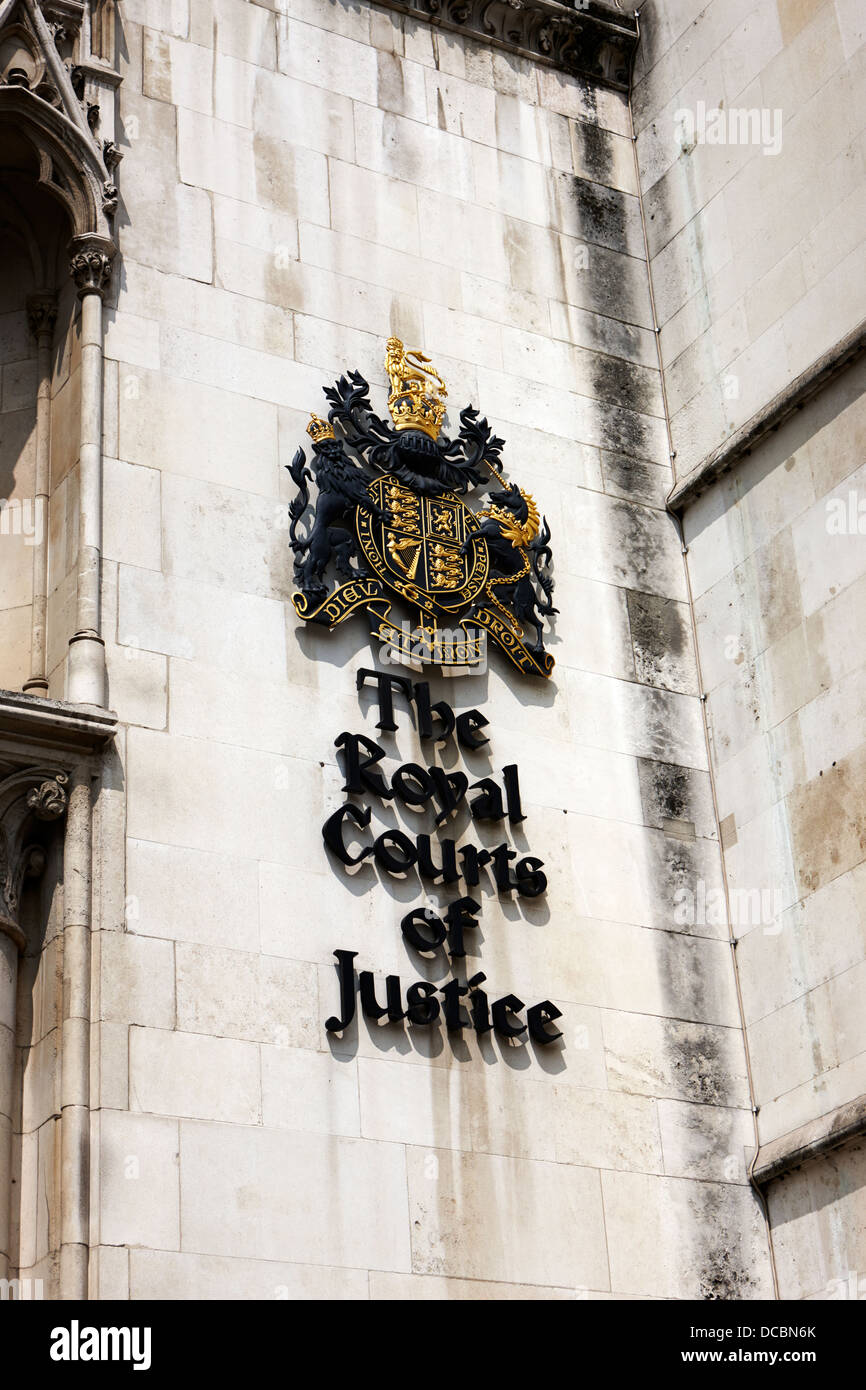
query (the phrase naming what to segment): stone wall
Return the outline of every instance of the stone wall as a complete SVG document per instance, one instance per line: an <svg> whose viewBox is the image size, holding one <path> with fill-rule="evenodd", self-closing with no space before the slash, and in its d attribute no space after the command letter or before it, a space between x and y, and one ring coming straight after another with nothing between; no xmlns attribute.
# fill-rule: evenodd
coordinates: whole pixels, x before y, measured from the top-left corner
<svg viewBox="0 0 866 1390"><path fill-rule="evenodd" d="M685 477L703 458L849 332L863 317L862 301L850 289L864 281L864 219L863 106L866 23L858 0L649 0L641 9L642 36L635 69L633 109L678 477Z"/></svg>
<svg viewBox="0 0 866 1390"><path fill-rule="evenodd" d="M728 880L737 910L738 960L763 1145L805 1142L819 1130L821 1118L860 1099L866 1087L866 1033L862 1005L866 963L866 912L863 821L859 806L864 754L863 669L866 656L860 621L866 572L863 442L866 437L866 373L860 360L736 469L686 509L685 522ZM795 1239L781 1293L788 1297L814 1294L863 1264L854 1223L839 1220L820 1241ZM787 1189L777 1197L783 1244L791 1247ZM801 1223L825 1220L815 1209Z"/></svg>
<svg viewBox="0 0 866 1390"><path fill-rule="evenodd" d="M626 97L365 4L293 0L273 8L241 0L125 0L122 18L120 287L107 332L105 603L112 705L120 713L126 829L126 898L111 869L121 850L113 811L102 839L103 909L98 935L98 1191L93 1211L94 1287L101 1297L648 1297L766 1297L771 1289L764 1223L745 1172L754 1137L726 925L677 925L675 891L696 878L722 885L678 534L663 505L670 480ZM514 838L546 861L548 896L519 906L485 888L481 931L466 964L485 969L491 992L554 1000L563 1011L563 1043L548 1049L367 1025L332 1041L322 1022L337 1006L333 948L357 949L359 969L444 977L403 945L398 923L422 887L342 875L326 859L319 826L344 798L333 740L343 728L375 736L375 712L354 691L354 671L378 660L357 625L326 635L299 631L292 607L285 470L323 385L348 368L362 369L384 409L383 342L392 331L431 354L457 407L472 399L507 439L507 475L534 492L551 525L557 560L556 672L548 685L521 682L495 656L486 675L436 681L435 694L490 718L489 768L518 763L527 819ZM385 768L429 756L402 714Z"/></svg>
<svg viewBox="0 0 866 1390"><path fill-rule="evenodd" d="M866 1069L861 999L864 976L863 823L859 808L863 753L863 643L858 619L866 560L863 521L864 369L860 358L824 382L808 380L812 363L829 364L855 337L864 309L854 287L863 283L863 69L866 53L862 7L846 3L659 4L650 0L642 12L644 36L636 71L634 115L678 482L673 501L682 513L727 877L759 1123L758 1175L783 1172L828 1138L861 1127ZM855 1297L863 1261L861 1152L856 1143L771 1181L768 1194L782 1297ZM786 414L727 459L727 471L701 471L737 432L752 428L800 378ZM761 136L746 144L730 138L733 111L757 112ZM685 121L708 122L719 107L725 139L681 138ZM776 131L778 152L763 151Z"/></svg>

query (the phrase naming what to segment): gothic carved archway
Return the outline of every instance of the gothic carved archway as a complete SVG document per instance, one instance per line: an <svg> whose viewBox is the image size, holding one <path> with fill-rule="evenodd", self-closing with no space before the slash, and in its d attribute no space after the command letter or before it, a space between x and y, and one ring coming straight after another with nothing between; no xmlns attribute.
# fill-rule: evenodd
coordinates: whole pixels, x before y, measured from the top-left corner
<svg viewBox="0 0 866 1390"><path fill-rule="evenodd" d="M102 300L109 288L115 255L113 220L119 198L113 175L121 155L114 141L114 90L119 80L105 52L111 41L112 0L0 0L0 231L24 241L32 258L35 282L26 309L38 356L32 500L34 520L30 675L20 683L31 695L52 696L101 707L106 699L99 591L102 493ZM77 592L77 603L72 625L62 638L68 649L62 671L50 679L47 515L52 489L50 436L52 358L73 327L81 362L74 412L66 411L65 421L72 419L79 438L63 442L76 470L74 504L80 515L76 577L68 579ZM59 272L51 250L42 255L41 240L51 241L51 217L28 190L36 189L61 210L68 230L66 268ZM77 299L62 294L69 272ZM24 622L19 608L15 621L19 635ZM51 299L60 300L59 319Z"/></svg>

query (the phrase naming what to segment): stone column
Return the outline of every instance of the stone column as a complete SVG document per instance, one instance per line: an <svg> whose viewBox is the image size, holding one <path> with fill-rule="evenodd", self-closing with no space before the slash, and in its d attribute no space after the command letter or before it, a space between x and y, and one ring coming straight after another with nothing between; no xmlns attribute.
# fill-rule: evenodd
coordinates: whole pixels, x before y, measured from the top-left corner
<svg viewBox="0 0 866 1390"><path fill-rule="evenodd" d="M12 924L0 920L0 1278L8 1278L10 1254L11 1142L13 1122L13 1095L15 1071L15 1033L19 944L17 936L12 934Z"/></svg>
<svg viewBox="0 0 866 1390"><path fill-rule="evenodd" d="M81 1301L88 1297L90 1165L90 1046L92 826L91 821L91 772L85 764L72 773L64 850L64 925L61 1090L61 1197L60 1299Z"/></svg>
<svg viewBox="0 0 866 1390"><path fill-rule="evenodd" d="M76 630L70 641L67 692L69 702L105 707L105 657L101 626L100 582L101 578L102 520L103 327L102 302L110 281L115 247L108 239L95 235L73 238L71 268L81 303L81 431L79 461L80 514Z"/></svg>
<svg viewBox="0 0 866 1390"><path fill-rule="evenodd" d="M31 675L22 688L28 693L47 698L49 688L46 667L46 622L48 563L48 515L50 476L50 386L52 337L57 315L56 297L52 294L31 296L27 302L28 322L37 342L38 370L36 429L36 477L34 491L34 523L36 530L33 557L33 587L31 637Z"/></svg>
<svg viewBox="0 0 866 1390"><path fill-rule="evenodd" d="M41 768L18 769L0 781L0 1278L7 1277L11 1258L10 1241L12 1131L15 1114L15 1060L18 960L26 940L19 919L21 893L25 880L39 876L45 867L45 851L32 837L35 822L57 820L66 810L66 774Z"/></svg>

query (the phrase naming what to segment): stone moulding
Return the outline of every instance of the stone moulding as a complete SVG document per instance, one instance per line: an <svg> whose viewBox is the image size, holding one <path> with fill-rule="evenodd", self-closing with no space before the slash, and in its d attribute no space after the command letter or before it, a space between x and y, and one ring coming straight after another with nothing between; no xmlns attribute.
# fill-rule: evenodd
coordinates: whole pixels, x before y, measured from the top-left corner
<svg viewBox="0 0 866 1390"><path fill-rule="evenodd" d="M0 740L18 747L25 742L34 749L51 749L61 753L70 752L85 755L101 752L115 736L118 718L113 712L82 707L63 702L43 699L13 691L0 691Z"/></svg>
<svg viewBox="0 0 866 1390"><path fill-rule="evenodd" d="M582 76L623 91L628 91L632 58L638 39L638 24L633 15L590 0L585 4L558 3L554 0L376 0L383 7L556 68L571 75Z"/></svg>
<svg viewBox="0 0 866 1390"><path fill-rule="evenodd" d="M760 1147L753 1172L754 1181L761 1187L801 1166L805 1162L819 1158L848 1143L866 1136L866 1094L814 1120L808 1122L795 1131Z"/></svg>
<svg viewBox="0 0 866 1390"><path fill-rule="evenodd" d="M732 469L740 459L750 454L766 437L780 428L794 413L805 405L866 350L866 322L860 324L788 385L759 412L693 469L677 481L667 500L669 510L680 513L714 482Z"/></svg>

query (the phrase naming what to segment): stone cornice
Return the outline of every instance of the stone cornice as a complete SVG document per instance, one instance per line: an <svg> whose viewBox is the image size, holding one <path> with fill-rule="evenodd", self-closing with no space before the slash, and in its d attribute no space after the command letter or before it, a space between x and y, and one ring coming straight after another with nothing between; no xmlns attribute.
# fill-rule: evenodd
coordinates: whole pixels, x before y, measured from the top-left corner
<svg viewBox="0 0 866 1390"><path fill-rule="evenodd" d="M633 15L590 0L585 3L559 3L555 0L375 0L381 6L508 51L574 75L579 75L627 92L631 62L638 37L638 25Z"/></svg>
<svg viewBox="0 0 866 1390"><path fill-rule="evenodd" d="M44 699L16 692L0 691L0 742L5 738L19 745L24 741L31 747L63 753L71 752L85 755L98 752L113 739L117 728L117 717L113 712Z"/></svg>
<svg viewBox="0 0 866 1390"><path fill-rule="evenodd" d="M824 1156L842 1145L866 1136L866 1096L860 1096L790 1133L760 1147L753 1171L753 1179L760 1187L809 1161Z"/></svg>
<svg viewBox="0 0 866 1390"><path fill-rule="evenodd" d="M787 386L760 411L694 468L677 481L668 498L668 506L671 511L681 512L715 481L731 469L743 457L748 455L770 434L778 430L793 413L803 407L866 349L866 323L862 323Z"/></svg>

